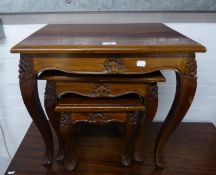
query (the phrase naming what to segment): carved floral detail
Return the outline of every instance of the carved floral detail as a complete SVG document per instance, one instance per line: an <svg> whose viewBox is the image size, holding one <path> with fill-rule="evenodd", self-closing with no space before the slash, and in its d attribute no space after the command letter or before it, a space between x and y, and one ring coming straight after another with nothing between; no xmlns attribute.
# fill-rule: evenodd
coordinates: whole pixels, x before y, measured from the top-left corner
<svg viewBox="0 0 216 175"><path fill-rule="evenodd" d="M197 76L197 67L196 60L194 59L190 61L191 62L186 63L185 68L184 77L187 79L196 78Z"/></svg>
<svg viewBox="0 0 216 175"><path fill-rule="evenodd" d="M33 77L33 72L32 68L33 66L32 59L30 58L21 58L19 64L19 76L20 80L25 81Z"/></svg>
<svg viewBox="0 0 216 175"><path fill-rule="evenodd" d="M128 116L128 122L132 124L137 124L138 120L137 113L135 112L131 113L129 113Z"/></svg>
<svg viewBox="0 0 216 175"><path fill-rule="evenodd" d="M103 65L104 65L104 70L107 72L121 72L125 70L125 66L123 60L120 58L107 58Z"/></svg>
<svg viewBox="0 0 216 175"><path fill-rule="evenodd" d="M97 112L99 113L91 113L90 112L89 117L88 121L90 122L94 122L92 123L99 121L107 121L109 119L107 115L103 113Z"/></svg>
<svg viewBox="0 0 216 175"><path fill-rule="evenodd" d="M60 122L60 126L63 127L71 127L72 125L71 117L71 113L61 113L60 115L61 117Z"/></svg>
<svg viewBox="0 0 216 175"><path fill-rule="evenodd" d="M96 96L106 96L110 94L111 94L110 86L107 84L95 84L93 88L92 93Z"/></svg>

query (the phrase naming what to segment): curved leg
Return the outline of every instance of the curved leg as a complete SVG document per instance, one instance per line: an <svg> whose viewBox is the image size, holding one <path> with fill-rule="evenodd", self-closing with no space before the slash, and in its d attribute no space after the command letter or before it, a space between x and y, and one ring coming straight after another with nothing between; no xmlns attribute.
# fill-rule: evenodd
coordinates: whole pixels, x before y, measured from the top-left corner
<svg viewBox="0 0 216 175"><path fill-rule="evenodd" d="M21 57L19 67L20 67L19 71L20 75L19 76L19 81L21 93L24 103L30 115L40 132L43 138L46 148L46 159L44 163L44 166L49 167L52 165L54 148L53 147L53 139L50 127L43 110L39 99L37 83L36 76L33 70L33 58L32 58L28 56L26 57Z"/></svg>
<svg viewBox="0 0 216 175"><path fill-rule="evenodd" d="M195 93L197 84L196 69L196 61L197 60L193 59L187 62L183 67L183 69L179 71L181 72L176 72L177 82L176 93L175 98L173 104L163 125L160 131L156 142L155 149L155 165L158 167L163 167L164 165L163 154L163 150L167 141L171 135L178 126L184 117L192 103Z"/></svg>
<svg viewBox="0 0 216 175"><path fill-rule="evenodd" d="M122 164L126 166L130 166L131 164L131 160L134 144L135 139L137 131L137 114L135 113L131 113L133 114L129 114L128 118L127 127L127 131L125 147L123 150L123 152L121 156L121 160Z"/></svg>
<svg viewBox="0 0 216 175"><path fill-rule="evenodd" d="M70 113L63 113L61 116L60 128L60 132L64 140L65 144L65 152L68 157L68 161L67 170L71 171L75 169L76 163L76 155L74 143L74 138L72 138L73 126L72 121L71 123Z"/></svg>
<svg viewBox="0 0 216 175"><path fill-rule="evenodd" d="M56 158L56 162L57 161L61 163L63 161L64 157L64 142L62 137L60 133L60 118L59 113L57 113L55 112L55 108L57 101L56 91L55 82L53 81L47 81L45 93L44 103L47 115L53 127L58 138L59 148Z"/></svg>
<svg viewBox="0 0 216 175"><path fill-rule="evenodd" d="M144 112L139 112L139 117L141 118L141 122L138 133L135 145L134 155L134 159L139 162L143 161L143 145L145 137L145 133L150 125L155 116L157 110L158 104L158 88L157 84L153 84L155 85L151 85L151 90L147 93L150 93L145 97L146 111ZM143 118L144 116L144 120Z"/></svg>

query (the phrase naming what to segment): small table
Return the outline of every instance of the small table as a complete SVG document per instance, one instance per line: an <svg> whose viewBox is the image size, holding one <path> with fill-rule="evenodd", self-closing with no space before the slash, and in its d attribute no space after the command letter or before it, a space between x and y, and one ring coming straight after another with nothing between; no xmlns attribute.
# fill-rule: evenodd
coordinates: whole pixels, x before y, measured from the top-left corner
<svg viewBox="0 0 216 175"><path fill-rule="evenodd" d="M177 81L175 99L158 135L155 147L155 165L159 167L164 166L163 155L163 150L168 139L183 119L191 104L196 90L197 80L197 66L195 56L195 52L206 52L205 47L194 41L162 24L75 24L71 25L63 24L61 25L48 25L30 36L11 49L11 53L20 53L20 69L19 71L20 87L23 100L29 113L39 130L44 140L46 147L46 160L44 165L49 166L52 164L53 156L53 139L51 130L39 100L37 85L37 78L40 73L47 70L57 70L68 73L83 74L114 74L129 74L138 75L166 69L175 71ZM136 154L136 160L142 160L142 147L140 146Z"/></svg>

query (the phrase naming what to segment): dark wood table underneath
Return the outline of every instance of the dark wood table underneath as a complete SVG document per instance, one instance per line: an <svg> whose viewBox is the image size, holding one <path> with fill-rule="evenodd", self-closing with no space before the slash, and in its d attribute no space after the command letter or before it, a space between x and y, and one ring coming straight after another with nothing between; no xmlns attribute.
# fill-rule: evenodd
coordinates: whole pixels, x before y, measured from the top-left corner
<svg viewBox="0 0 216 175"><path fill-rule="evenodd" d="M139 163L135 164L129 168L124 168L119 161L119 152L122 146L121 141L122 136L117 132L111 132L110 128L103 128L103 129L95 127L87 127L79 132L79 140L77 140L79 162L76 168L72 174L77 175L109 175L107 174L118 175L132 174L141 175L215 175L216 171L216 129L212 124L196 123L182 123L173 135L168 144L167 144L165 156L166 160L166 167L163 169L155 169L153 158L153 151L154 143L162 123L153 123L145 136L147 138L143 149L145 158L143 163ZM46 169L40 164L44 153L43 150L43 141L38 130L34 124L32 124L27 133L23 141L14 157L5 174L8 175L8 171L15 171L15 175L56 175L54 174L63 175L68 174L68 171L62 166L54 163L53 169ZM57 138L54 136L54 142L57 146Z"/></svg>

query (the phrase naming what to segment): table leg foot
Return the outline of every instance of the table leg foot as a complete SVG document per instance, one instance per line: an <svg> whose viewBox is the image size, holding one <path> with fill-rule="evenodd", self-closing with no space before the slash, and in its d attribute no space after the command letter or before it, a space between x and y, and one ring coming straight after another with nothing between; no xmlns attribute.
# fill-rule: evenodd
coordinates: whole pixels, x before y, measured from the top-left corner
<svg viewBox="0 0 216 175"><path fill-rule="evenodd" d="M163 155L159 156L158 155L155 159L155 166L158 168L164 168L165 166L165 161Z"/></svg>
<svg viewBox="0 0 216 175"><path fill-rule="evenodd" d="M76 160L72 160L68 163L67 168L67 170L70 171L74 170L76 166Z"/></svg>
<svg viewBox="0 0 216 175"><path fill-rule="evenodd" d="M59 150L56 156L56 161L59 163L63 163L65 156L65 151L61 150Z"/></svg>
<svg viewBox="0 0 216 175"><path fill-rule="evenodd" d="M121 163L125 166L127 167L131 165L131 158L128 156L122 155L121 158Z"/></svg>
<svg viewBox="0 0 216 175"><path fill-rule="evenodd" d="M43 166L46 168L51 168L52 167L53 157L53 153L47 153L43 162Z"/></svg>
<svg viewBox="0 0 216 175"><path fill-rule="evenodd" d="M144 160L144 156L139 153L140 152L135 152L133 157L135 161L139 162L143 162Z"/></svg>

